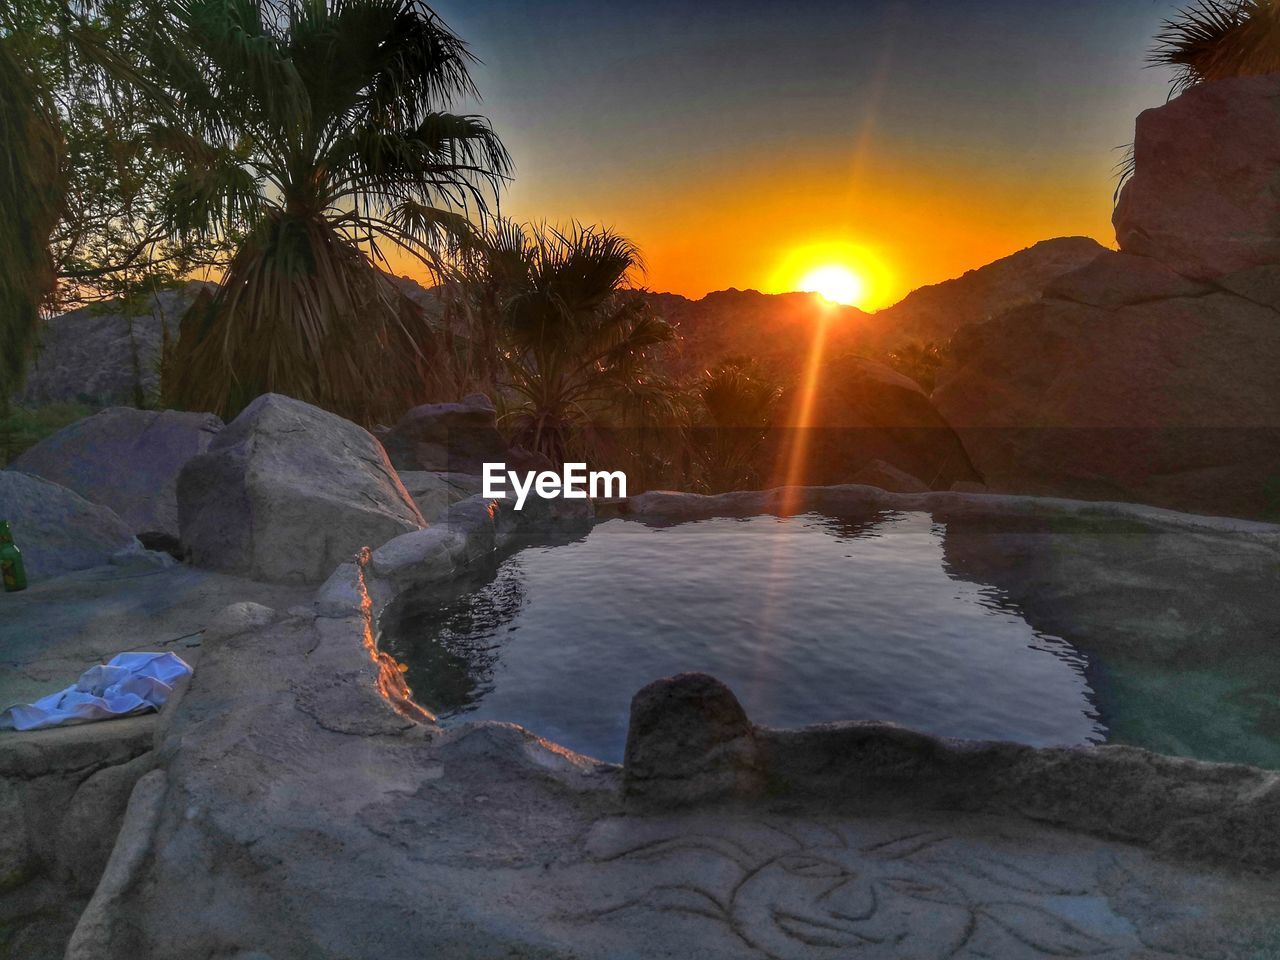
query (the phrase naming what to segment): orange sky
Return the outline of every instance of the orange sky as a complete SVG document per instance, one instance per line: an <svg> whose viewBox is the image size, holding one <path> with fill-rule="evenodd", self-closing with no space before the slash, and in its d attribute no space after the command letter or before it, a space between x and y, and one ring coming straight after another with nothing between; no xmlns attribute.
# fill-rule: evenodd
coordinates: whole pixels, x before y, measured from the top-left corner
<svg viewBox="0 0 1280 960"><path fill-rule="evenodd" d="M697 298L709 291L737 287L779 293L798 289L805 273L830 262L849 267L867 282L866 310L890 305L918 287L953 277L1047 238L1082 234L1114 247L1110 218L1113 156L1103 155L1091 164L1023 171L1013 180L1007 172L940 157L935 164L927 157L869 159L841 170L822 162L792 162L791 177L780 187L771 164L744 164L733 172L663 171L619 197L608 183L543 184L536 197L515 189L503 212L519 219L541 220L546 209L566 210L585 222L606 222L638 241L645 255L647 287ZM405 263L401 272L416 273Z"/></svg>
<svg viewBox="0 0 1280 960"><path fill-rule="evenodd" d="M516 161L516 177L503 198L502 213L520 221L604 223L639 243L647 262L646 286L695 298L729 286L781 293L799 288L803 275L830 262L850 267L867 281L869 310L889 305L920 285L939 282L1053 236L1084 235L1113 246L1110 222L1114 173L1138 112L1166 99L1168 76L1143 68L1153 34L1172 4L1158 0L1087 0L1052 6L1018 0L948 3L925 0L651 1L643 5L604 4L591 0L437 0L435 6L482 60L473 73L484 100L473 107L491 119Z"/></svg>
<svg viewBox="0 0 1280 960"><path fill-rule="evenodd" d="M582 219L608 221L637 240L645 252L649 287L696 297L709 290L752 287L770 293L794 291L805 273L830 261L848 266L869 281L868 308L887 306L919 286L955 276L1052 236L1084 234L1112 246L1110 179L1112 156L1087 169L1048 169L1010 181L951 160L944 169L918 159L868 161L857 172L796 163L785 185L777 186L775 171L765 164L745 164L731 175L664 177L624 198L594 194L590 185L579 185L552 199L552 207L578 210ZM514 215L537 215L522 209Z"/></svg>

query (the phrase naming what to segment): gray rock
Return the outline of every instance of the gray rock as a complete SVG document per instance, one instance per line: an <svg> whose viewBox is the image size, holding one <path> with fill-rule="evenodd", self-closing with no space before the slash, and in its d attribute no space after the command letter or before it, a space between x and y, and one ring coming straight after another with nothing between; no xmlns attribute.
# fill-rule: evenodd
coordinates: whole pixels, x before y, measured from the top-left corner
<svg viewBox="0 0 1280 960"><path fill-rule="evenodd" d="M91 503L72 491L51 482L13 470L0 471L0 518L11 521L15 541L22 552L28 577L32 582L110 563L114 555L136 543L131 529L109 508Z"/></svg>
<svg viewBox="0 0 1280 960"><path fill-rule="evenodd" d="M1171 298L1199 296L1209 292L1211 287L1182 276L1163 264L1150 258L1108 251L1101 254L1085 267L1059 277L1049 284L1044 291L1045 298L1066 300L1092 306L1111 308Z"/></svg>
<svg viewBox="0 0 1280 960"><path fill-rule="evenodd" d="M217 614L206 627L203 636L205 642L223 639L267 626L274 622L278 616L275 610L267 606L252 602L238 602L229 605Z"/></svg>
<svg viewBox="0 0 1280 960"><path fill-rule="evenodd" d="M1135 172L1120 196L1113 218L1120 248L1127 253L1154 258L1186 276L1205 281L1258 265L1280 262L1280 93L1280 76L1270 75L1227 79L1196 86L1161 107L1143 112L1137 120L1134 148Z"/></svg>
<svg viewBox="0 0 1280 960"><path fill-rule="evenodd" d="M178 534L177 478L183 466L193 457L205 451L223 423L214 415L168 411L150 411L115 406L70 425L25 451L13 464L14 468L64 486L88 500L111 508L138 534L160 532L176 538Z"/></svg>
<svg viewBox="0 0 1280 960"><path fill-rule="evenodd" d="M33 859L30 848L25 814L16 786L5 779L0 779L0 894L26 882L33 868Z"/></svg>
<svg viewBox="0 0 1280 960"><path fill-rule="evenodd" d="M933 394L934 403L959 434L974 464L992 491L1104 500L1134 501L1199 513L1265 518L1280 517L1280 394L1273 388L1280 357L1280 313L1223 290L1202 296L1164 299L1108 309L1051 299L980 326L965 328L953 341L955 365Z"/></svg>
<svg viewBox="0 0 1280 960"><path fill-rule="evenodd" d="M67 871L76 890L84 894L91 894L96 886L111 854L119 827L131 794L137 781L155 765L155 755L149 752L124 764L108 766L92 775L82 783L75 793L59 828L57 839L58 862L61 869Z"/></svg>
<svg viewBox="0 0 1280 960"><path fill-rule="evenodd" d="M372 553L371 568L376 576L393 578L407 570L423 581L448 578L467 554L467 534L456 524L443 524L406 534L390 541Z"/></svg>
<svg viewBox="0 0 1280 960"><path fill-rule="evenodd" d="M217 436L206 453L190 461L179 476L178 493L181 538L194 564L274 582L320 582L366 546L376 547L396 536L423 527L425 523L376 440L364 429L335 415L291 398L270 394L259 398Z"/></svg>
<svg viewBox="0 0 1280 960"><path fill-rule="evenodd" d="M399 476L406 489L428 523L433 523L442 517L453 504L483 492L483 478L477 475L441 472L400 470Z"/></svg>
<svg viewBox="0 0 1280 960"><path fill-rule="evenodd" d="M427 471L480 475L486 462L502 463L507 460L508 449L496 428L496 411L491 401L482 394L472 394L460 402L423 405L410 410L382 439L388 456L398 470Z"/></svg>
<svg viewBox="0 0 1280 960"><path fill-rule="evenodd" d="M689 673L656 681L640 690L633 699L624 762L624 788L629 797L648 803L674 805L758 793L764 785L754 730L738 700L723 683L705 674Z"/></svg>
<svg viewBox="0 0 1280 960"><path fill-rule="evenodd" d="M166 790L166 776L162 770L151 770L136 783L129 798L115 843L93 896L81 916L67 946L65 957L69 960L86 960L106 956L117 927L121 902L138 877L150 851Z"/></svg>
<svg viewBox="0 0 1280 960"><path fill-rule="evenodd" d="M51 319L42 329L37 353L17 400L30 405L76 401L98 404L138 404L155 395L159 387L159 363L165 328L176 338L181 317L201 290L213 288L213 284L194 281L180 288L162 291L131 311L121 302L94 305Z"/></svg>
<svg viewBox="0 0 1280 960"><path fill-rule="evenodd" d="M360 569L355 560L339 565L317 591L312 604L312 611L315 616L323 618L348 618L362 615L366 599L360 577ZM388 542L393 544L411 535L407 534Z"/></svg>
<svg viewBox="0 0 1280 960"><path fill-rule="evenodd" d="M851 477L850 483L873 486L890 492L907 493L920 493L929 491L929 487L917 478L880 460L873 460Z"/></svg>

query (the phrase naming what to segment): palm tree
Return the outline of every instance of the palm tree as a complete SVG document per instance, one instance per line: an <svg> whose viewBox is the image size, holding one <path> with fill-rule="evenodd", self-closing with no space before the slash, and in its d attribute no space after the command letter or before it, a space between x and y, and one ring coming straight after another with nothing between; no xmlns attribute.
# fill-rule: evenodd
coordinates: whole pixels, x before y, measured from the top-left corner
<svg viewBox="0 0 1280 960"><path fill-rule="evenodd" d="M1275 0L1199 0L1164 23L1150 58L1152 64L1175 67L1174 90L1179 91L1200 83L1229 77L1280 73L1280 4Z"/></svg>
<svg viewBox="0 0 1280 960"><path fill-rule="evenodd" d="M61 159L62 140L52 103L17 49L18 37L0 33L0 209L5 212L0 218L0 417L7 411L9 397L20 384L37 328L40 306L51 291L55 278L48 244L62 212L65 190Z"/></svg>
<svg viewBox="0 0 1280 960"><path fill-rule="evenodd" d="M695 387L694 393L700 403L701 413L693 433L701 477L701 485L707 492L716 493L754 487L759 482L757 455L771 425L782 391L781 387L763 372L756 361L745 357L730 357L705 373Z"/></svg>
<svg viewBox="0 0 1280 960"><path fill-rule="evenodd" d="M476 343L495 342L502 365L496 375L498 390L514 397L503 419L515 442L561 465L572 450L581 455L594 427L619 426L621 420L660 418L674 409L670 389L649 367L653 349L673 339L673 329L654 314L642 292L632 286L633 275L643 267L635 244L606 228L575 226L566 232L544 226L526 227L504 221L496 225L472 254L464 271Z"/></svg>
<svg viewBox="0 0 1280 960"><path fill-rule="evenodd" d="M216 293L193 306L166 361L163 391L168 404L232 416L259 394L275 390L320 405L364 424L393 418L432 393L432 338L426 319L374 263L385 264L388 244L439 272L452 247L470 234L510 169L507 153L484 118L447 112L457 98L476 95L468 70L473 57L422 0L173 0L178 39L161 36L148 52L148 73L171 100L168 120L150 125L145 135L181 165L167 208L172 228L177 233L218 234L239 223L246 233Z"/></svg>

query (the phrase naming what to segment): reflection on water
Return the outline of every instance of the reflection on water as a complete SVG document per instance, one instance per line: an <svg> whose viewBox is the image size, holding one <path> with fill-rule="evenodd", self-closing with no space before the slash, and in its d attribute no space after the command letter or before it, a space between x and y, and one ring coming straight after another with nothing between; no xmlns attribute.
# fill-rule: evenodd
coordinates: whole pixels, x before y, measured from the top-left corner
<svg viewBox="0 0 1280 960"><path fill-rule="evenodd" d="M453 595L407 610L388 628L383 647L407 664L414 697L443 718L512 720L583 753L609 760L621 759L631 695L652 679L695 669L717 675L735 691L754 721L779 727L852 719L889 720L944 736L1014 740L1039 745L1099 742L1106 737L1082 657L1069 643L1033 631L996 589L952 579L943 565L943 530L927 514L892 514L860 518L714 519L660 529L622 520L600 523L586 539L566 546L526 548Z"/></svg>

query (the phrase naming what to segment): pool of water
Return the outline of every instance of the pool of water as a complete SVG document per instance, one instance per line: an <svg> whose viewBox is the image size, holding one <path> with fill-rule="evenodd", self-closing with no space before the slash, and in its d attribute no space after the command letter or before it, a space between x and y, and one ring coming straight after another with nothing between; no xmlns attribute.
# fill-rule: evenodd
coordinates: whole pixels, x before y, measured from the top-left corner
<svg viewBox="0 0 1280 960"><path fill-rule="evenodd" d="M413 696L447 723L488 718L516 722L587 755L618 762L623 755L631 696L655 678L688 671L706 671L730 685L754 722L783 728L837 720L885 720L948 737L1011 740L1040 746L1124 741L1172 753L1280 766L1280 669L1222 663L1207 671L1157 670L1089 655L1079 643L1034 629L1000 589L958 578L947 564L945 527L923 513L888 513L857 519L820 517L713 519L660 528L620 519L599 523L582 539L562 546L528 546L441 595L406 604L386 620L382 647L406 664Z"/></svg>

